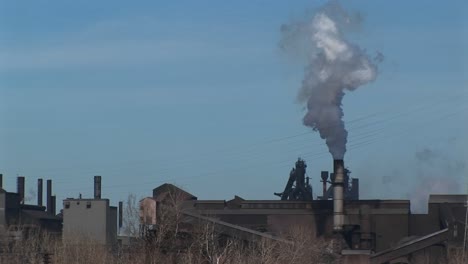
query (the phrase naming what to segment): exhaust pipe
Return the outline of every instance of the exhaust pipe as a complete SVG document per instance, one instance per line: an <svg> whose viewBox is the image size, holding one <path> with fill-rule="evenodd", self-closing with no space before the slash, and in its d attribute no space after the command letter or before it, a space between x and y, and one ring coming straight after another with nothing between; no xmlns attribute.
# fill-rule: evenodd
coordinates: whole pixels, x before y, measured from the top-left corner
<svg viewBox="0 0 468 264"><path fill-rule="evenodd" d="M37 187L38 192L37 193L37 202L38 206L43 206L43 180L44 179L40 178L37 183L38 184Z"/></svg>
<svg viewBox="0 0 468 264"><path fill-rule="evenodd" d="M51 196L51 214L55 216L56 214L56 196L54 195L55 196Z"/></svg>
<svg viewBox="0 0 468 264"><path fill-rule="evenodd" d="M123 224L123 202L121 201L119 201L119 212L118 221L119 231L122 228Z"/></svg>
<svg viewBox="0 0 468 264"><path fill-rule="evenodd" d="M334 160L334 170L333 193L333 205L334 215L333 228L335 232L340 232L343 230L344 222L344 189L343 191L344 185L344 173L345 173L343 160Z"/></svg>
<svg viewBox="0 0 468 264"><path fill-rule="evenodd" d="M17 179L17 193L19 194L20 198L20 203L23 204L24 204L25 192L25 177L21 176L18 176Z"/></svg>
<svg viewBox="0 0 468 264"><path fill-rule="evenodd" d="M50 179L46 181L46 204L46 209L49 214L51 214L53 213L52 208L53 210L52 201L52 179L51 181Z"/></svg>
<svg viewBox="0 0 468 264"><path fill-rule="evenodd" d="M101 199L101 176L94 176L94 199Z"/></svg>

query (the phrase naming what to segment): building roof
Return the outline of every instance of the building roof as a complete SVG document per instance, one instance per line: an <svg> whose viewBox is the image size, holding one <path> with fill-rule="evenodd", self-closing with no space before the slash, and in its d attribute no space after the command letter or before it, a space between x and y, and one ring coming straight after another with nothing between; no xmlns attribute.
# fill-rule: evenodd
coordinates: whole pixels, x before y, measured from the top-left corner
<svg viewBox="0 0 468 264"><path fill-rule="evenodd" d="M62 220L58 217L49 213L43 211L35 210L22 210L22 213L27 216L35 219L44 220L51 220L60 221Z"/></svg>
<svg viewBox="0 0 468 264"><path fill-rule="evenodd" d="M169 193L177 193L182 195L183 200L197 200L197 197L176 186L172 184L166 183L163 184L153 189L153 198L154 198L158 199L161 195Z"/></svg>
<svg viewBox="0 0 468 264"><path fill-rule="evenodd" d="M462 194L454 195L439 195L431 194L429 198L429 203L451 203L466 204L468 200L468 195L460 195Z"/></svg>

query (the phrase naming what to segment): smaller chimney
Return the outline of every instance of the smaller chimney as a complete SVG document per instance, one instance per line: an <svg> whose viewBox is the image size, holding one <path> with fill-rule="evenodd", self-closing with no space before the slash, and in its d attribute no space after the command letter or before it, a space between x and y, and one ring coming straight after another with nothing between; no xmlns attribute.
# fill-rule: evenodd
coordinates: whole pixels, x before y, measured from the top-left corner
<svg viewBox="0 0 468 264"><path fill-rule="evenodd" d="M18 176L17 179L17 193L19 194L20 198L20 203L23 204L24 204L25 190L25 177L23 176Z"/></svg>
<svg viewBox="0 0 468 264"><path fill-rule="evenodd" d="M3 174L0 174L0 188L3 188Z"/></svg>
<svg viewBox="0 0 468 264"><path fill-rule="evenodd" d="M327 200L328 199L327 194L327 182L329 175L328 171L322 171L321 173L321 177L323 185L323 194L322 198L323 200Z"/></svg>
<svg viewBox="0 0 468 264"><path fill-rule="evenodd" d="M51 214L55 216L56 214L56 196L54 195L55 196L51 196Z"/></svg>
<svg viewBox="0 0 468 264"><path fill-rule="evenodd" d="M37 202L38 206L43 206L43 180L41 177L39 180L38 178L37 195Z"/></svg>
<svg viewBox="0 0 468 264"><path fill-rule="evenodd" d="M94 176L94 199L101 199L101 176Z"/></svg>
<svg viewBox="0 0 468 264"><path fill-rule="evenodd" d="M46 193L47 212L50 214L52 213L52 180L48 179L46 183L47 186L45 187L47 188Z"/></svg>
<svg viewBox="0 0 468 264"><path fill-rule="evenodd" d="M119 201L119 212L118 223L119 229L122 228L123 224L123 202L121 201Z"/></svg>

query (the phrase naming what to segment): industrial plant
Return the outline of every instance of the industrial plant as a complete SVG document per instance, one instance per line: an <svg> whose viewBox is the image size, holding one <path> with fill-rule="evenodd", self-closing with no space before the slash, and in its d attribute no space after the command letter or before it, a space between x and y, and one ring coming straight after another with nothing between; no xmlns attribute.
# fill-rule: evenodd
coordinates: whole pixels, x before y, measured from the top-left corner
<svg viewBox="0 0 468 264"><path fill-rule="evenodd" d="M299 20L292 19L266 34L266 26L285 6L296 12L295 1L272 5L271 13L262 18L263 3L234 11L234 1L222 8L213 2L186 1L182 4L158 3L153 9L138 5L120 6L124 1L109 2L101 6L96 1L81 11L71 3L50 5L26 3L2 13L12 26L2 39L3 68L2 110L10 116L4 119L5 163L18 163L0 168L7 173L38 171L56 176L71 167L73 176L92 171L84 180L94 183L92 196L72 195L61 189L58 197L54 192L52 179L39 178L34 192L38 200L25 198L28 178L22 174L8 177L16 180L16 190L6 190L0 173L0 264L92 264L96 263L177 264L329 264L468 264L468 194L440 193L428 195L427 213L412 212L410 199L368 199L370 185L363 175L353 175L352 159L345 158L348 149L374 143L381 131L394 131L378 123L423 111L427 124L438 128L427 144L452 135L444 132L455 130L460 134L449 141L458 144L465 128L439 125L444 120L466 112L466 102L455 112L447 112L438 119L424 109L438 110L430 100L422 107L425 93L435 97L450 94L446 99L461 97L449 85L466 88L463 58L463 21L454 20L460 31L442 23L453 18L452 12L423 20L427 8L437 15L440 10L434 6L422 9L419 2L397 28L394 24L411 3L396 8L392 2L378 17L390 33L377 26L368 36L384 36L376 40L366 40L387 52L393 44L400 50L388 52L393 58L387 70L405 74L399 79L389 73L386 93L350 102L363 110L345 117L373 121L360 127L373 126L355 140L347 135L359 128L345 126L344 98L373 84L382 70L383 54L355 43L368 33L351 38L345 31L358 32L365 15L349 13L336 0L317 7ZM268 184L271 200L259 200L241 195L241 190L226 189L238 195L219 200L199 199L204 193L198 194L169 182L163 183L161 175L147 176L158 168L177 180L179 176L207 166L223 171L215 176L222 180L235 177L223 162L196 162L187 171L163 168L183 154L192 157L207 146L230 140L240 126L250 133L227 144L226 149L242 142L251 147L255 136L265 138L267 132L287 129L293 116L283 115L280 103L293 100L279 92L283 86L297 86L296 101L303 113L297 125L316 133L328 150L313 154L300 151L311 148L308 142L294 142L294 156L287 158L294 168L278 172L279 186ZM147 194L124 192L137 198L134 202L112 201L101 194L107 176L96 175L124 165L118 176L130 173L152 177ZM272 46L264 45L279 36L278 51L305 69L301 75L294 66L283 72L274 63ZM221 192L228 185L196 179L207 191L211 188ZM325 168L317 168L311 159L325 153L330 157ZM394 146L392 142L377 153L391 152L395 156L407 151ZM399 125L406 130L409 124L419 126L420 117L410 117ZM372 171L368 153L364 154L361 171ZM259 155L270 161L280 163L263 148ZM259 109L265 111L243 122L235 123ZM414 134L422 138L429 129L416 127ZM376 105L381 113L397 114L389 118L369 110ZM254 163L245 149L240 149L241 158ZM403 104L412 105L405 112L395 113ZM439 73L445 71L440 80L426 78ZM430 43L440 54L424 50ZM257 172L258 181L266 182L266 175ZM417 27L410 27L407 22L415 17ZM285 154L286 148L275 148L272 152ZM457 68L461 73L458 80L451 75ZM443 191L454 192L455 182ZM391 96L394 100L385 105L381 103ZM143 176L134 179L141 187ZM373 191L390 186L372 186ZM418 189L426 186L416 179ZM371 10L383 9L375 3ZM35 46L27 43L37 38ZM265 115L271 118L260 124ZM430 82L438 88L428 89ZM418 84L419 90L408 90ZM69 164L64 170L59 163ZM463 173L445 173L459 176Z"/></svg>
<svg viewBox="0 0 468 264"><path fill-rule="evenodd" d="M306 177L307 163L303 160L298 158L288 177L284 177L286 184L282 192L274 193L280 198L272 200L248 200L238 196L228 200L200 200L194 195L174 185L167 183L154 188L152 197L142 198L139 207L139 234L136 238L151 244L151 238L157 237L158 225L169 225L166 210L176 207L180 214L180 233L186 235L180 237L181 248L195 230L196 223L207 223L213 226L217 236L239 239L248 243L263 240L291 243L284 235L294 228L301 228L315 238L327 238L334 243L333 249L339 253L342 263L441 263L452 256L459 255L466 246L466 229L467 195L429 195L428 214L413 214L410 209L410 200L364 200L359 198L359 179L351 177L350 170L345 167L343 160L333 160L333 172L323 171L315 178ZM43 178L37 181L37 204L28 204L24 203L25 177L19 176L17 180L17 192L8 192L0 187L0 219L1 243L6 244L14 240L28 239L26 234L33 229L50 234L60 240L74 242L77 237L82 236L104 246L115 249L127 243L124 238L118 236L118 229L122 227L123 217L121 201L118 207L112 206L110 201L101 197L101 176L94 176L94 198L67 198L62 201L63 206L59 213L56 212L56 202L52 193L52 181L47 179L46 206L43 205ZM319 193L313 194L310 180L321 180L323 188ZM420 262L429 258L430 262Z"/></svg>

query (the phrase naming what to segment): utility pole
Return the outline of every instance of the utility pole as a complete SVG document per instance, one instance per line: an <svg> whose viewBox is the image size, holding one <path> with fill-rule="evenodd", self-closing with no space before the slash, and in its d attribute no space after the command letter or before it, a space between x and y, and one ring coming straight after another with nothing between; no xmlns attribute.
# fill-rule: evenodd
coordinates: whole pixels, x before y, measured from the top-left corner
<svg viewBox="0 0 468 264"><path fill-rule="evenodd" d="M462 258L462 262L465 263L465 257L467 249L466 248L468 232L468 196L468 182L467 184L466 196L466 200L465 207L466 207L465 212L466 210L465 217L465 225L464 236L463 249Z"/></svg>

